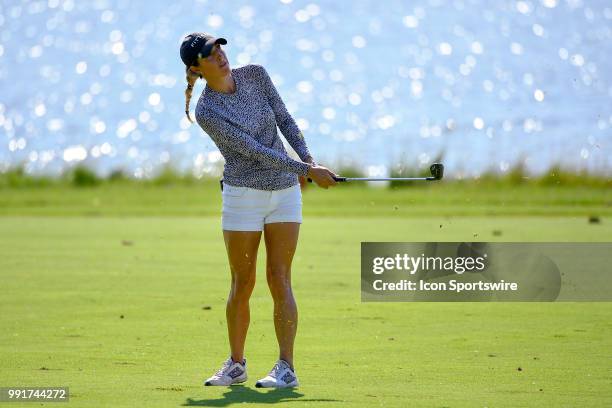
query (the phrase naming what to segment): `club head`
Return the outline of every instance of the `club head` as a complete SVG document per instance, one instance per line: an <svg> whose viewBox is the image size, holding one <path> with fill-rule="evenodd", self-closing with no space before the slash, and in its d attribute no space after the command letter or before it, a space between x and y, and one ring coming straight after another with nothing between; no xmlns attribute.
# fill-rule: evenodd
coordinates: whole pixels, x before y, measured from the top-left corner
<svg viewBox="0 0 612 408"><path fill-rule="evenodd" d="M443 179L444 167L442 163L435 163L430 166L430 171L432 175L429 179L430 180L439 180Z"/></svg>

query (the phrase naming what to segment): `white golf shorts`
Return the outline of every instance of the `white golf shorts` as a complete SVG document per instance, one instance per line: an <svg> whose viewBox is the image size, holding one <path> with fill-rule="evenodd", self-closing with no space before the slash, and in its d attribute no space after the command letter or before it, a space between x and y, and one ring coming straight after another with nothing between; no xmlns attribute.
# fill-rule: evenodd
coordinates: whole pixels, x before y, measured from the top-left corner
<svg viewBox="0 0 612 408"><path fill-rule="evenodd" d="M271 191L255 189L247 187L229 185L224 183L222 194L222 230L245 231L262 231L265 224L283 222L291 222L302 223L302 199L300 185L298 184L285 189Z"/></svg>

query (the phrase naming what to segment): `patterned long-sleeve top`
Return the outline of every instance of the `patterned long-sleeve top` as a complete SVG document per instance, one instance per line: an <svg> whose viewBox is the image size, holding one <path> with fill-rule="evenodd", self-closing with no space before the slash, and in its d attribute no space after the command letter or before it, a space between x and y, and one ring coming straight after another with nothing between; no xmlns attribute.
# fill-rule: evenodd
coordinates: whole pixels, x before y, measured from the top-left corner
<svg viewBox="0 0 612 408"><path fill-rule="evenodd" d="M236 84L236 91L231 94L221 93L213 90L207 84L199 99L196 108L196 120L201 127L212 139L225 159L223 178L225 183L236 186L243 186L264 190L276 190L290 187L298 183L297 175L307 175L309 165L305 163L312 161L302 133L289 113L264 67L256 63L231 70ZM302 161L298 161L289 157L277 132L277 125L288 142L298 155Z"/></svg>

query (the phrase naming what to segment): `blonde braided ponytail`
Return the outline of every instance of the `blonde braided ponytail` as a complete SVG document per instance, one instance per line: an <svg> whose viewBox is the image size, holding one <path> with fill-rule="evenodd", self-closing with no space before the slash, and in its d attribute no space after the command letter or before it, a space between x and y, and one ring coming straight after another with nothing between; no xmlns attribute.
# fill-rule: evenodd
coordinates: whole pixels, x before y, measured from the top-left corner
<svg viewBox="0 0 612 408"><path fill-rule="evenodd" d="M187 65L186 70L186 79L188 83L185 92L186 101L185 110L186 116L191 123L195 122L191 119L189 111L190 101L192 96L193 88L198 78L202 78L203 77L199 74L191 71Z"/></svg>

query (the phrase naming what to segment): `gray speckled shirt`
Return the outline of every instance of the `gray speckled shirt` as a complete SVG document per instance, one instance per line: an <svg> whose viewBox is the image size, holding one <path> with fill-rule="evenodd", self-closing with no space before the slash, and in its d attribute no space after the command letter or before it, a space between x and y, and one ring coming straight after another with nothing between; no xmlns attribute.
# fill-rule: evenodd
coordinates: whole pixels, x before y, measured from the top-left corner
<svg viewBox="0 0 612 408"><path fill-rule="evenodd" d="M236 91L231 94L217 92L206 85L198 101L195 114L198 124L212 139L225 159L224 183L235 186L243 186L263 190L279 190L298 184L297 175L307 175L309 165L289 157L277 132L277 124L286 139L302 160L306 162L312 160L302 133L289 113L264 67L260 65L253 64L231 70L236 84Z"/></svg>

